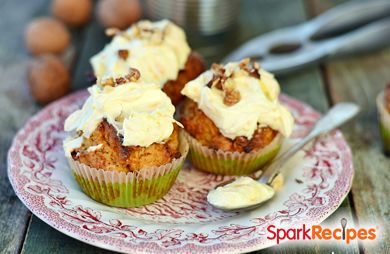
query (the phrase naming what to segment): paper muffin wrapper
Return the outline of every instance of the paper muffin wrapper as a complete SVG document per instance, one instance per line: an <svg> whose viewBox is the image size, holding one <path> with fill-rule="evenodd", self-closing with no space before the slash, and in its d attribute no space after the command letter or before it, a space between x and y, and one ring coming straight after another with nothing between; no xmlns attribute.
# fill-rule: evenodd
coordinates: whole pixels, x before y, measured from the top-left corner
<svg viewBox="0 0 390 254"><path fill-rule="evenodd" d="M386 108L385 105L384 95L384 91L382 91L382 92L378 94L376 101L378 110L379 118L379 126L380 132L382 139L385 152L390 154L390 114Z"/></svg>
<svg viewBox="0 0 390 254"><path fill-rule="evenodd" d="M189 156L189 160L194 166L200 170L211 173L223 175L247 175L257 170L266 163L275 157L278 153L283 142L283 136L279 133L269 145L260 150L248 153L238 152L231 152L212 149L203 145L189 134L184 131L184 135L188 142L190 147Z"/></svg>
<svg viewBox="0 0 390 254"><path fill-rule="evenodd" d="M183 165L189 149L188 143L181 133L180 146L181 157L173 160L173 162L157 167L144 168L137 172L131 172L127 173L93 168L72 159L68 159L71 169L76 180L84 192L93 199L101 203L116 207L128 208L133 207L137 207L152 203L164 196L170 189L174 183Z"/></svg>

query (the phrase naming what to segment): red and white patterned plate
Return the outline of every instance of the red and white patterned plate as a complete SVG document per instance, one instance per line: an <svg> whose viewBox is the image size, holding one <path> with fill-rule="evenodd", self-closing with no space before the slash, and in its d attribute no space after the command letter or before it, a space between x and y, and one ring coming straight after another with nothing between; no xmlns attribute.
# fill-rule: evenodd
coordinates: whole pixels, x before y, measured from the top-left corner
<svg viewBox="0 0 390 254"><path fill-rule="evenodd" d="M153 204L139 208L127 209L112 208L93 201L81 191L71 174L62 149L62 142L65 136L63 129L64 119L72 112L80 107L87 97L86 91L80 91L51 104L30 119L15 137L8 156L8 175L15 192L24 204L37 216L51 226L65 234L89 244L115 251L133 253L233 253L257 250L274 245L275 241L267 240L267 226L271 224L282 226L294 226L319 223L335 211L347 194L351 186L354 172L350 150L340 131L335 131L314 142L289 162L283 170L285 177L285 185L276 197L259 209L250 212L228 213L216 210L206 204L207 191L230 177L220 176L199 172L187 164L180 174L172 189L164 198ZM292 141L305 135L313 123L320 115L308 106L282 94L281 101L290 108L296 120L296 125Z"/></svg>

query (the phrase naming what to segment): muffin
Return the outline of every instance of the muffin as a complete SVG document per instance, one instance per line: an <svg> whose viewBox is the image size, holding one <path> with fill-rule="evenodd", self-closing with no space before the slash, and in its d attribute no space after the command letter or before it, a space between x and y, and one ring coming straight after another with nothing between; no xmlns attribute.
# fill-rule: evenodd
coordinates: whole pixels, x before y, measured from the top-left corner
<svg viewBox="0 0 390 254"><path fill-rule="evenodd" d="M118 207L134 207L152 203L167 193L173 184L184 162L188 149L188 144L180 133L181 124L173 119L175 109L167 95L161 90L159 85L138 81L139 72L134 72L120 78L104 80L88 89L90 95L81 109L74 112L65 120L64 129L71 134L64 140L64 149L74 175L82 190L92 198L99 202Z"/></svg>
<svg viewBox="0 0 390 254"><path fill-rule="evenodd" d="M91 63L95 76L99 79L105 79L114 75L121 76L127 73L131 67L139 70L141 74L141 81L145 82L158 84L171 99L175 105L179 103L182 97L180 92L186 83L195 78L204 71L204 64L202 59L197 53L192 52L187 42L185 34L183 30L166 19L158 22L141 21L133 25L126 30L122 31L115 29L108 29L107 33L114 36L111 42L100 52L91 58Z"/></svg>
<svg viewBox="0 0 390 254"><path fill-rule="evenodd" d="M390 154L390 84L388 84L385 88L377 97L377 105L379 116L379 123L380 133L382 138L384 150L386 154Z"/></svg>
<svg viewBox="0 0 390 254"><path fill-rule="evenodd" d="M193 165L202 170L213 173L227 175L244 175L254 172L267 162L276 156L280 148L284 138L289 136L292 132L294 123L293 118L288 109L281 105L278 100L280 89L278 83L272 75L264 70L256 63L252 65L247 59L240 62L229 63L225 66L214 64L210 70L205 72L196 79L186 84L181 93L188 98L184 103L181 115L181 122L184 126L190 146L189 157Z"/></svg>

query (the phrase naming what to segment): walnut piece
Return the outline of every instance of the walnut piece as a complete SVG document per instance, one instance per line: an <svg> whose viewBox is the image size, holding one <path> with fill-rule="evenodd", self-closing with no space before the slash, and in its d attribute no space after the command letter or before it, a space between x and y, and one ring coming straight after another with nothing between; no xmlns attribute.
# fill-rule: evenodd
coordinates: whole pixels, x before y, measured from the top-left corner
<svg viewBox="0 0 390 254"><path fill-rule="evenodd" d="M101 80L101 85L104 86L110 86L114 87L115 86L115 82L113 78L108 78L106 79L102 81Z"/></svg>
<svg viewBox="0 0 390 254"><path fill-rule="evenodd" d="M115 79L116 86L117 85L123 84L127 82L127 79L123 77L119 77Z"/></svg>
<svg viewBox="0 0 390 254"><path fill-rule="evenodd" d="M155 44L161 44L163 41L166 33L166 29L161 30L160 28L156 28L152 27L147 24L138 23L133 26L133 29L135 37L138 38L147 40Z"/></svg>
<svg viewBox="0 0 390 254"><path fill-rule="evenodd" d="M223 101L225 105L230 106L234 105L240 101L241 97L241 96L238 90L230 88L225 88L224 91L224 96Z"/></svg>
<svg viewBox="0 0 390 254"><path fill-rule="evenodd" d="M141 75L138 69L132 68L130 68L130 72L127 76L126 74L126 79L133 82L139 80L139 79Z"/></svg>
<svg viewBox="0 0 390 254"><path fill-rule="evenodd" d="M207 85L209 88L214 87L218 89L222 90L224 89L224 85L227 80L230 76L231 75L227 76L225 73L226 71L222 65L217 64L213 63L215 64L212 64L211 69L213 73L213 77L212 78Z"/></svg>
<svg viewBox="0 0 390 254"><path fill-rule="evenodd" d="M260 67L259 63L255 62L251 65L250 63L250 59L249 58L245 58L247 59L243 59L239 64L239 67L243 70L245 70L249 75L250 76L255 78L260 79L260 74L259 69L260 71Z"/></svg>
<svg viewBox="0 0 390 254"><path fill-rule="evenodd" d="M125 49L120 49L122 50L118 50L118 55L121 59L126 60L129 56L129 50Z"/></svg>
<svg viewBox="0 0 390 254"><path fill-rule="evenodd" d="M111 77L104 80L102 80L100 84L103 86L110 86L114 87L119 85L124 84L128 82L133 82L137 81L140 77L141 76L139 71L138 70L134 68L130 68L130 72L124 76L113 78Z"/></svg>
<svg viewBox="0 0 390 254"><path fill-rule="evenodd" d="M246 58L244 59L239 63L239 67L242 69L248 68L246 67L248 66L250 62L250 58Z"/></svg>

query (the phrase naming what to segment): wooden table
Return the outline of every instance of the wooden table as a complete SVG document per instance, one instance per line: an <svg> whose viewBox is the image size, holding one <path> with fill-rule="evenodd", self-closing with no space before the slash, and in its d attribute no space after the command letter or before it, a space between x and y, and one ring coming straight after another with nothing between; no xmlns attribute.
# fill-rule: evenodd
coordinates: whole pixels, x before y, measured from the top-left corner
<svg viewBox="0 0 390 254"><path fill-rule="evenodd" d="M305 247L291 247L288 243L262 251L260 253L333 253L390 253L390 217L389 213L390 203L390 159L383 155L378 130L375 103L375 97L390 79L390 46L388 48L375 53L336 60L297 72L279 79L284 92L310 104L319 111L325 111L330 105L342 101L352 101L358 103L363 110L358 119L343 129L354 154L355 177L351 192L340 207L327 221L339 221L342 216L347 216L347 220L357 223L371 223L380 226L380 234L383 239L374 245L363 242L350 244L320 245L311 243ZM23 46L23 32L26 25L34 16L47 15L50 0L23 1L19 0L0 0L0 67L0 107L3 111L0 115L0 167L0 249L2 253L107 253L107 251L93 247L73 239L56 231L31 214L15 195L8 181L6 174L7 165L6 160L8 150L15 133L31 115L40 109L34 102L29 93L28 85L25 79L26 66L30 58ZM342 1L328 0L244 0L237 28L227 44L230 50L254 36L276 28L300 23ZM72 66L73 88L78 89L87 86L84 73L91 69L88 62L90 56L99 51L107 40L104 36L103 30L94 19L90 24L83 29L73 31L75 48L79 51Z"/></svg>

